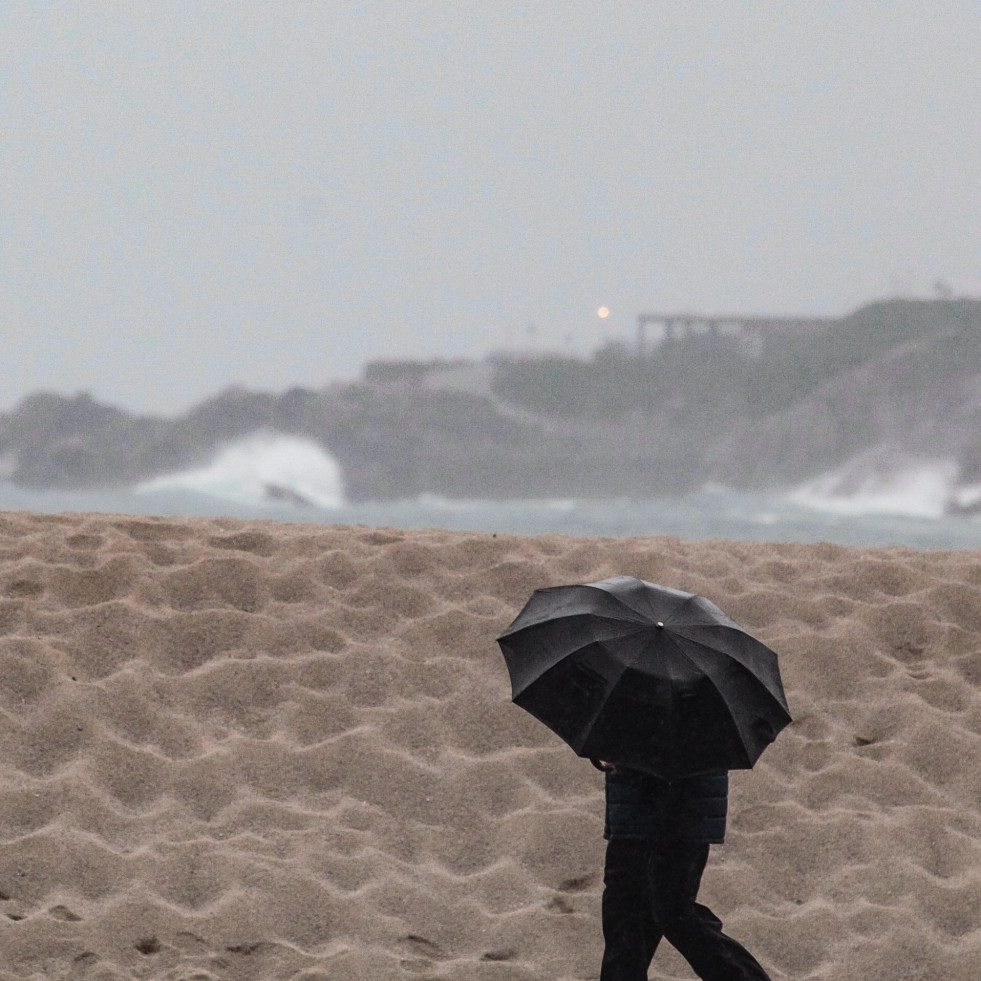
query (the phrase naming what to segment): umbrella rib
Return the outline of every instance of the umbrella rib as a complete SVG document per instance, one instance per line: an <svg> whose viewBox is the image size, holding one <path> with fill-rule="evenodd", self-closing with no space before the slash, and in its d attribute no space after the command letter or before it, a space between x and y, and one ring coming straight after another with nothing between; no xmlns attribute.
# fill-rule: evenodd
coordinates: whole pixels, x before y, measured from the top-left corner
<svg viewBox="0 0 981 981"><path fill-rule="evenodd" d="M558 623L580 619L594 622L600 621L618 625L622 624L639 629L646 625L644 621L631 617L618 617L606 613L602 614L576 610L556 616L552 616L528 623L523 623L506 631L499 636L499 640L517 637L526 631L542 627L550 627Z"/></svg>
<svg viewBox="0 0 981 981"><path fill-rule="evenodd" d="M722 689L713 677L680 645L676 643L676 648L685 659L689 663L707 679L720 697L719 699L734 729L742 736L742 730L737 719L733 713ZM744 670L748 670L741 662L736 661ZM745 760L749 763L748 753Z"/></svg>
<svg viewBox="0 0 981 981"><path fill-rule="evenodd" d="M579 727L580 737L574 741L566 739L578 753L581 748L582 744L587 740L596 720L603 710L603 703L601 702L582 723ZM526 685L521 691L513 693L512 700L516 702L523 695L530 693L535 686L547 680L550 674L561 669L562 665L560 662L552 665ZM626 668L622 667L609 687L608 695L622 682L623 676L626 672Z"/></svg>
<svg viewBox="0 0 981 981"><path fill-rule="evenodd" d="M742 735L743 729L732 711L721 687L712 676L702 667L698 666L694 659L679 645L678 649L689 662L699 667L702 672L718 693L728 716L737 732ZM788 722L790 719L790 713L783 701L772 693L763 685L760 690L787 715ZM733 663L741 670L755 677L750 669L740 661L733 658Z"/></svg>
<svg viewBox="0 0 981 981"><path fill-rule="evenodd" d="M645 622L651 617L648 611L640 609L635 605L626 601L622 595L603 588L596 584L587 584L589 588L593 589L604 594L614 600L620 606L627 611L637 616L644 618Z"/></svg>
<svg viewBox="0 0 981 981"><path fill-rule="evenodd" d="M602 618L620 631L608 637L594 636L586 639L576 648L555 651L548 657L542 657L536 663L534 673L517 689L513 688L512 697L516 696L529 687L537 680L577 651L591 644L602 644L612 640L621 640L632 637L643 632L647 627L643 624ZM499 640L504 642L505 647L513 639L520 639L523 630L533 630L540 625L533 625L509 635L503 635ZM514 676L512 676L512 687L514 684Z"/></svg>
<svg viewBox="0 0 981 981"><path fill-rule="evenodd" d="M583 585L606 595L626 610L642 618L646 623L650 623L657 619L652 608L650 595L646 589L641 597L626 595L621 591L605 588L599 583L589 583ZM667 587L655 587L663 594L674 594L678 592ZM640 580L634 580L635 583L649 588L654 585ZM632 577L613 577L617 579L629 579ZM603 580L605 584L612 580Z"/></svg>
<svg viewBox="0 0 981 981"><path fill-rule="evenodd" d="M754 666L750 665L738 650L726 649L725 654L737 665L759 679L770 696L789 714L789 708L782 693L782 685L780 681L778 668L773 668L776 673L776 678L769 678ZM673 627L673 632L684 640L709 652L720 650L717 646L710 645L686 632L684 628ZM750 634L737 625L730 627L724 624L704 626L720 627L738 633L774 657L773 652ZM775 681L778 686L778 692L774 693L768 686ZM696 663L679 644L678 649L682 651L690 662ZM768 670L766 674L772 673Z"/></svg>
<svg viewBox="0 0 981 981"><path fill-rule="evenodd" d="M577 754L582 749L584 744L588 741L590 735L597 721L603 710L603 703L601 702L591 713L588 719L581 728L582 737L579 741L580 745L576 749ZM626 673L626 667L621 669L609 689L604 701L608 699L622 682L623 678Z"/></svg>

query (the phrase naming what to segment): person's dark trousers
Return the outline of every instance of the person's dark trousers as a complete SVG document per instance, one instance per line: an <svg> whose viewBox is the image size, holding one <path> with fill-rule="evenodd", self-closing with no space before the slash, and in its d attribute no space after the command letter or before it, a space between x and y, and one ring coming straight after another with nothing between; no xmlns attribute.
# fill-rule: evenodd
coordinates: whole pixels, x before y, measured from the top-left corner
<svg viewBox="0 0 981 981"><path fill-rule="evenodd" d="M763 968L741 945L723 933L721 921L706 907L695 901L709 852L709 845L685 841L658 843L649 840L611 839L607 845L602 914L605 949L599 981L646 981L649 966L662 936L682 954L702 981L770 981Z"/></svg>

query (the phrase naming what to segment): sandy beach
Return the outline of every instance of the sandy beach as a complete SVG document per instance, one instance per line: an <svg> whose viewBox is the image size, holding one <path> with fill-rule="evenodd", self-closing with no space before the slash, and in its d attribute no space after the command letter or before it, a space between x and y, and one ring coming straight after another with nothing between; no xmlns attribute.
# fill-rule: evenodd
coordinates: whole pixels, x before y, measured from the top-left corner
<svg viewBox="0 0 981 981"><path fill-rule="evenodd" d="M295 981L570 981L597 977L601 950L602 776L511 702L505 664L494 641L535 588L626 574L706 595L778 652L793 722L752 771L733 773L728 842L713 849L702 896L778 981L977 981L981 951L981 552L638 538L578 538L206 519L4 513L0 526L0 979ZM693 978L686 964L665 944L650 971L659 980Z"/></svg>

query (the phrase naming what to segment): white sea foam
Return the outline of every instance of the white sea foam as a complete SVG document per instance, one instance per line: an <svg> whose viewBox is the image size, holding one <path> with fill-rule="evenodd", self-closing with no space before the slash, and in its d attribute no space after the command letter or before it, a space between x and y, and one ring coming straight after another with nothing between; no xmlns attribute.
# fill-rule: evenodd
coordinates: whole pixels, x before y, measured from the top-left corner
<svg viewBox="0 0 981 981"><path fill-rule="evenodd" d="M739 492L719 487L678 498L585 500L572 502L572 507L550 507L547 502L499 501L463 501L421 499L369 502L349 502L340 507L287 507L282 501L242 502L213 496L214 485L201 480L202 492L177 482L137 494L130 488L75 490L41 490L17 487L0 479L0 510L52 513L89 511L120 514L219 515L292 521L391 525L407 528L440 528L524 534L552 533L608 536L673 535L692 540L715 538L781 541L821 541L874 546L905 544L923 548L981 548L981 517L946 516L933 518L877 513L841 513L793 504L782 495Z"/></svg>
<svg viewBox="0 0 981 981"><path fill-rule="evenodd" d="M164 491L188 491L239 504L253 506L269 505L298 506L306 504L321 508L340 508L345 504L340 466L320 445L310 439L263 430L228 445L208 465L183 472L161 476L142 483L136 489L137 493L152 493Z"/></svg>
<svg viewBox="0 0 981 981"><path fill-rule="evenodd" d="M852 462L838 470L824 474L799 486L787 495L788 501L808 508L845 516L876 515L894 515L915 518L939 519L945 514L955 494L958 471L957 463L949 460L905 460L879 470L871 459L864 458Z"/></svg>
<svg viewBox="0 0 981 981"><path fill-rule="evenodd" d="M956 489L953 496L954 503L960 508L965 509L969 508L978 509L981 504L981 484L963 485Z"/></svg>

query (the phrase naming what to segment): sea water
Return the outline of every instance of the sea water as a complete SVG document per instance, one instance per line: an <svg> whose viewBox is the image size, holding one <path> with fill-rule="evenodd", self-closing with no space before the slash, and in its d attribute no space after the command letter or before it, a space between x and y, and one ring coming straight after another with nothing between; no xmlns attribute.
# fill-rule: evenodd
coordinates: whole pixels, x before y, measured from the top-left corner
<svg viewBox="0 0 981 981"><path fill-rule="evenodd" d="M640 499L454 500L432 495L394 501L359 503L345 501L342 475L335 461L316 444L295 437L260 433L225 447L208 465L131 487L112 490L29 490L0 482L0 509L45 512L84 511L133 514L224 516L324 523L349 523L410 528L432 527L520 534L554 533L609 536L671 535L698 540L717 538L768 541L829 542L864 546L907 545L924 548L981 548L981 517L946 516L936 485L951 478L942 464L929 474L919 470L906 481L891 474L884 493L875 494L866 486L847 496L819 481L789 492L747 493L712 485L680 497Z"/></svg>
<svg viewBox="0 0 981 981"><path fill-rule="evenodd" d="M31 491L0 484L0 509L50 513L83 511L132 514L225 516L322 523L352 523L410 528L428 527L527 534L551 532L575 535L631 536L636 535L672 535L695 540L718 538L766 541L830 542L874 546L902 544L923 548L981 548L981 519L958 517L929 518L882 514L838 514L808 509L776 495L746 494L720 488L707 489L678 498L589 500L491 501L459 501L427 496L412 500L340 505L328 508L281 503L247 504L188 491Z"/></svg>

